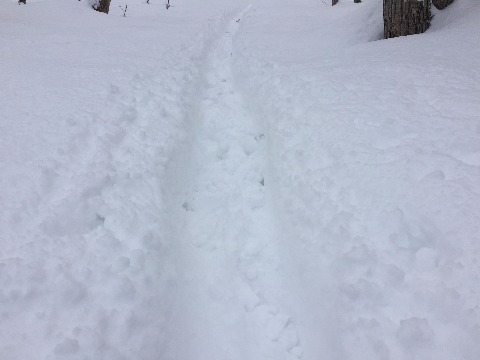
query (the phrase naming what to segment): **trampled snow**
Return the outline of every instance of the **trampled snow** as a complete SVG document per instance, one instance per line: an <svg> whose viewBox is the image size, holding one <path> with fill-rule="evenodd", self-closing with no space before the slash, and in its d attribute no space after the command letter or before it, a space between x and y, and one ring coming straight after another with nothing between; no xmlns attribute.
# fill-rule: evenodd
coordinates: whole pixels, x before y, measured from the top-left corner
<svg viewBox="0 0 480 360"><path fill-rule="evenodd" d="M0 359L280 360L284 359L327 360L480 360L480 40L480 4L475 0L457 0L445 10L436 13L426 34L383 40L381 0L345 1L331 8L319 0L206 1L190 3L175 0L167 11L162 1L112 1L110 15L93 12L87 1L28 0L25 6L9 0L0 3ZM120 8L128 4L125 18Z"/></svg>

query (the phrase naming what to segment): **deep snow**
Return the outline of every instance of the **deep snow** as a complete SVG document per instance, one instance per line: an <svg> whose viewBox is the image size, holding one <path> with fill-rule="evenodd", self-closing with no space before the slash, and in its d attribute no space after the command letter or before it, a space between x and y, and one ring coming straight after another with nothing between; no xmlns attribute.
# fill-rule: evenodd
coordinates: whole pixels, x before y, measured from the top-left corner
<svg viewBox="0 0 480 360"><path fill-rule="evenodd" d="M229 359L448 360L480 358L480 243L480 40L480 4L475 0L460 0L435 15L431 29L425 34L382 41L381 0L365 0L359 5L344 0L332 8L317 0L205 1L192 4L174 1L168 12L161 1L113 1L109 16L91 11L86 1L42 0L20 6L15 2L0 3L0 172L0 359L131 359L224 360ZM118 7L128 3L126 18Z"/></svg>

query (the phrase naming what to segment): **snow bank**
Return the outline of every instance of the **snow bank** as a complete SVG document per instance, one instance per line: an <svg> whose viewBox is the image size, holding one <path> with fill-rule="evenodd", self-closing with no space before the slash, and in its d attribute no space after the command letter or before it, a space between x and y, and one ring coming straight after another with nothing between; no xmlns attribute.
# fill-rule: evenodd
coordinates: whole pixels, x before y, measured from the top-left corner
<svg viewBox="0 0 480 360"><path fill-rule="evenodd" d="M270 173L265 182L271 183L277 196L276 208L283 232L284 257L290 269L292 296L286 300L295 318L306 359L315 359L320 352L330 359L477 359L480 355L479 339L478 240L480 232L480 169L478 165L480 100L478 42L480 8L476 1L457 2L434 18L432 29L423 35L371 42L381 21L378 15L378 1L366 1L361 4L340 3L340 8L323 7L307 1L301 3L261 2L247 15L237 40L239 55L237 73L253 110L266 127Z"/></svg>
<svg viewBox="0 0 480 360"><path fill-rule="evenodd" d="M176 143L184 136L191 85L197 81L200 61L205 44L235 5L212 1L207 7L178 3L167 12L163 3L152 0L150 6L139 2L128 2L127 18L123 18L115 0L108 16L92 11L86 3L50 0L19 6L13 2L2 2L0 12L1 73L0 120L1 131L0 156L1 249L0 254L0 358L5 359L89 358L94 359L156 359L163 351L169 311L173 300L168 295L177 271L172 246L164 231L164 217L169 210L163 200L164 171Z"/></svg>

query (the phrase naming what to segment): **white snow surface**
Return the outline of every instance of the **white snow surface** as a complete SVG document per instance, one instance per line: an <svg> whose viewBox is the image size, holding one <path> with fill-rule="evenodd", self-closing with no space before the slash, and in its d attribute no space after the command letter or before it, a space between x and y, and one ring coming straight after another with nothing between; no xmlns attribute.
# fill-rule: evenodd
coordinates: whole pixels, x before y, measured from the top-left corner
<svg viewBox="0 0 480 360"><path fill-rule="evenodd" d="M78 359L83 360L480 360L480 39L480 3L476 0L457 0L444 11L435 11L431 28L424 34L382 41L382 0L364 0L359 4L344 0L332 8L319 0L236 0L172 1L168 11L162 1L112 0L110 15L94 12L87 1L27 0L27 5L2 0L0 8L0 360ZM120 8L128 4L125 18Z"/></svg>

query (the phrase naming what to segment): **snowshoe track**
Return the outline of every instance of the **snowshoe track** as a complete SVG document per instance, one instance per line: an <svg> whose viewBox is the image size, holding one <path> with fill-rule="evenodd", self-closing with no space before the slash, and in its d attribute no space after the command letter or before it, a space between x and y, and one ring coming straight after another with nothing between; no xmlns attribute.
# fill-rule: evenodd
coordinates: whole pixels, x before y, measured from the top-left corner
<svg viewBox="0 0 480 360"><path fill-rule="evenodd" d="M192 113L192 139L180 150L181 154L171 165L171 180L181 179L171 197L173 210L172 221L180 225L172 231L181 243L177 273L180 285L174 290L179 301L173 312L172 322L183 324L171 335L176 338L181 333L189 339L184 349L170 349L169 357L181 359L301 359L302 351L294 320L278 302L284 293L281 276L281 262L275 247L275 228L270 207L265 139L261 126L250 116L248 108L236 87L232 69L232 60L235 56L232 41L248 7L232 19L226 29L206 57L203 76Z"/></svg>

